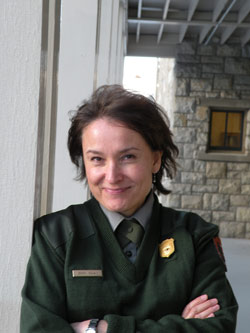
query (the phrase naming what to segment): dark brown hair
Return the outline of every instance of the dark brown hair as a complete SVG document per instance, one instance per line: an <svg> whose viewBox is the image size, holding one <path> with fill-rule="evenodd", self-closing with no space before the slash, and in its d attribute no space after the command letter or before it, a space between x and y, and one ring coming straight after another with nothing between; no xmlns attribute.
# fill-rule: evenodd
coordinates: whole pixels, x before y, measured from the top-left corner
<svg viewBox="0 0 250 333"><path fill-rule="evenodd" d="M136 93L126 90L121 85L104 85L97 89L92 95L90 99L84 101L82 105L76 110L71 120L71 126L68 133L68 147L71 159L78 169L79 173L78 179L82 180L86 178L85 168L83 160L82 147L82 134L85 128L92 122L100 118L109 118L114 120L139 133L145 140L153 151L159 151L163 152L160 170L156 175L154 184L157 191L167 195L170 191L165 188L162 183L162 178L165 172L168 177L172 179L176 171L176 164L175 159L178 155L178 147L173 143L172 134L169 128L169 121L167 116L158 104L152 99Z"/></svg>

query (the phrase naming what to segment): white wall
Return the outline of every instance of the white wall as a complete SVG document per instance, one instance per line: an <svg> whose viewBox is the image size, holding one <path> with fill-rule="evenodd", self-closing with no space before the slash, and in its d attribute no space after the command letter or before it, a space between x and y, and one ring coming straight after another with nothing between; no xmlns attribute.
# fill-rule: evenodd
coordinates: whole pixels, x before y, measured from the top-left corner
<svg viewBox="0 0 250 333"><path fill-rule="evenodd" d="M0 5L0 126L1 155L0 160L0 319L0 332L19 332L19 322L20 294L24 279L26 264L30 250L33 214L36 155L38 109L40 67L42 0L28 0L24 1L14 0L1 0Z"/></svg>
<svg viewBox="0 0 250 333"><path fill-rule="evenodd" d="M70 125L68 111L74 109L98 87L103 84L116 83L122 80L125 26L125 10L120 0L102 0L98 2L97 0L62 0L59 63L58 96L57 128L56 137L56 149L54 179L53 202L52 210L55 211L74 203L80 203L86 200L87 196L87 191L83 184L74 180L76 173L75 168L71 162L69 156L67 149L67 133Z"/></svg>

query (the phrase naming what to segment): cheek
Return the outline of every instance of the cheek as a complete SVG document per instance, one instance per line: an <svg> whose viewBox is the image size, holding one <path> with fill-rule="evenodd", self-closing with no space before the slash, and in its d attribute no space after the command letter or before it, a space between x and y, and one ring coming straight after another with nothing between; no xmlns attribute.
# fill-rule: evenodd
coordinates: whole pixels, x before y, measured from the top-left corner
<svg viewBox="0 0 250 333"><path fill-rule="evenodd" d="M86 177L89 184L89 185L93 184L94 185L98 182L101 176L99 171L97 169L93 168L88 168L88 165L86 168Z"/></svg>
<svg viewBox="0 0 250 333"><path fill-rule="evenodd" d="M139 182L143 185L145 185L152 182L152 173L151 169L148 168L146 164L144 166L142 165L138 168L136 168L131 172L131 176L135 181Z"/></svg>

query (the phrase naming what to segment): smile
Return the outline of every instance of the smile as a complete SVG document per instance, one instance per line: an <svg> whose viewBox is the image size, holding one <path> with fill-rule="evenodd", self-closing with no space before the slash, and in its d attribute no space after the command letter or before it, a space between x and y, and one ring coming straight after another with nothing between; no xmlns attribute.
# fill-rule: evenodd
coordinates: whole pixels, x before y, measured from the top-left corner
<svg viewBox="0 0 250 333"><path fill-rule="evenodd" d="M126 187L124 188L113 188L115 189L111 188L103 188L103 190L110 194L119 194L124 192L130 188L131 187Z"/></svg>

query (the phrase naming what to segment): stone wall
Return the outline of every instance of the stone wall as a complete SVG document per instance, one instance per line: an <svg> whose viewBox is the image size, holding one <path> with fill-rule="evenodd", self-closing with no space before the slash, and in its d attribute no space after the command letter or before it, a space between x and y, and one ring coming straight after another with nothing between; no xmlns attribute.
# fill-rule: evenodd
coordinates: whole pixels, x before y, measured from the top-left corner
<svg viewBox="0 0 250 333"><path fill-rule="evenodd" d="M169 185L172 190L170 196L160 198L164 203L173 208L193 211L199 214L207 221L219 225L223 237L250 238L250 112L246 111L245 122L245 130L243 142L244 148L242 153L232 153L212 154L207 152L209 124L209 105L213 106L217 105L243 106L246 110L250 109L250 47L242 48L239 44L225 45L218 45L215 40L212 45L204 46L192 41L187 41L179 46L176 57L175 74L175 82L171 85L176 87L175 94L175 103L171 103L173 113L171 117L173 121L172 127L176 144L178 145L180 152L178 160L179 167L176 177ZM164 60L159 59L159 71L164 70ZM163 88L159 85L159 97Z"/></svg>

